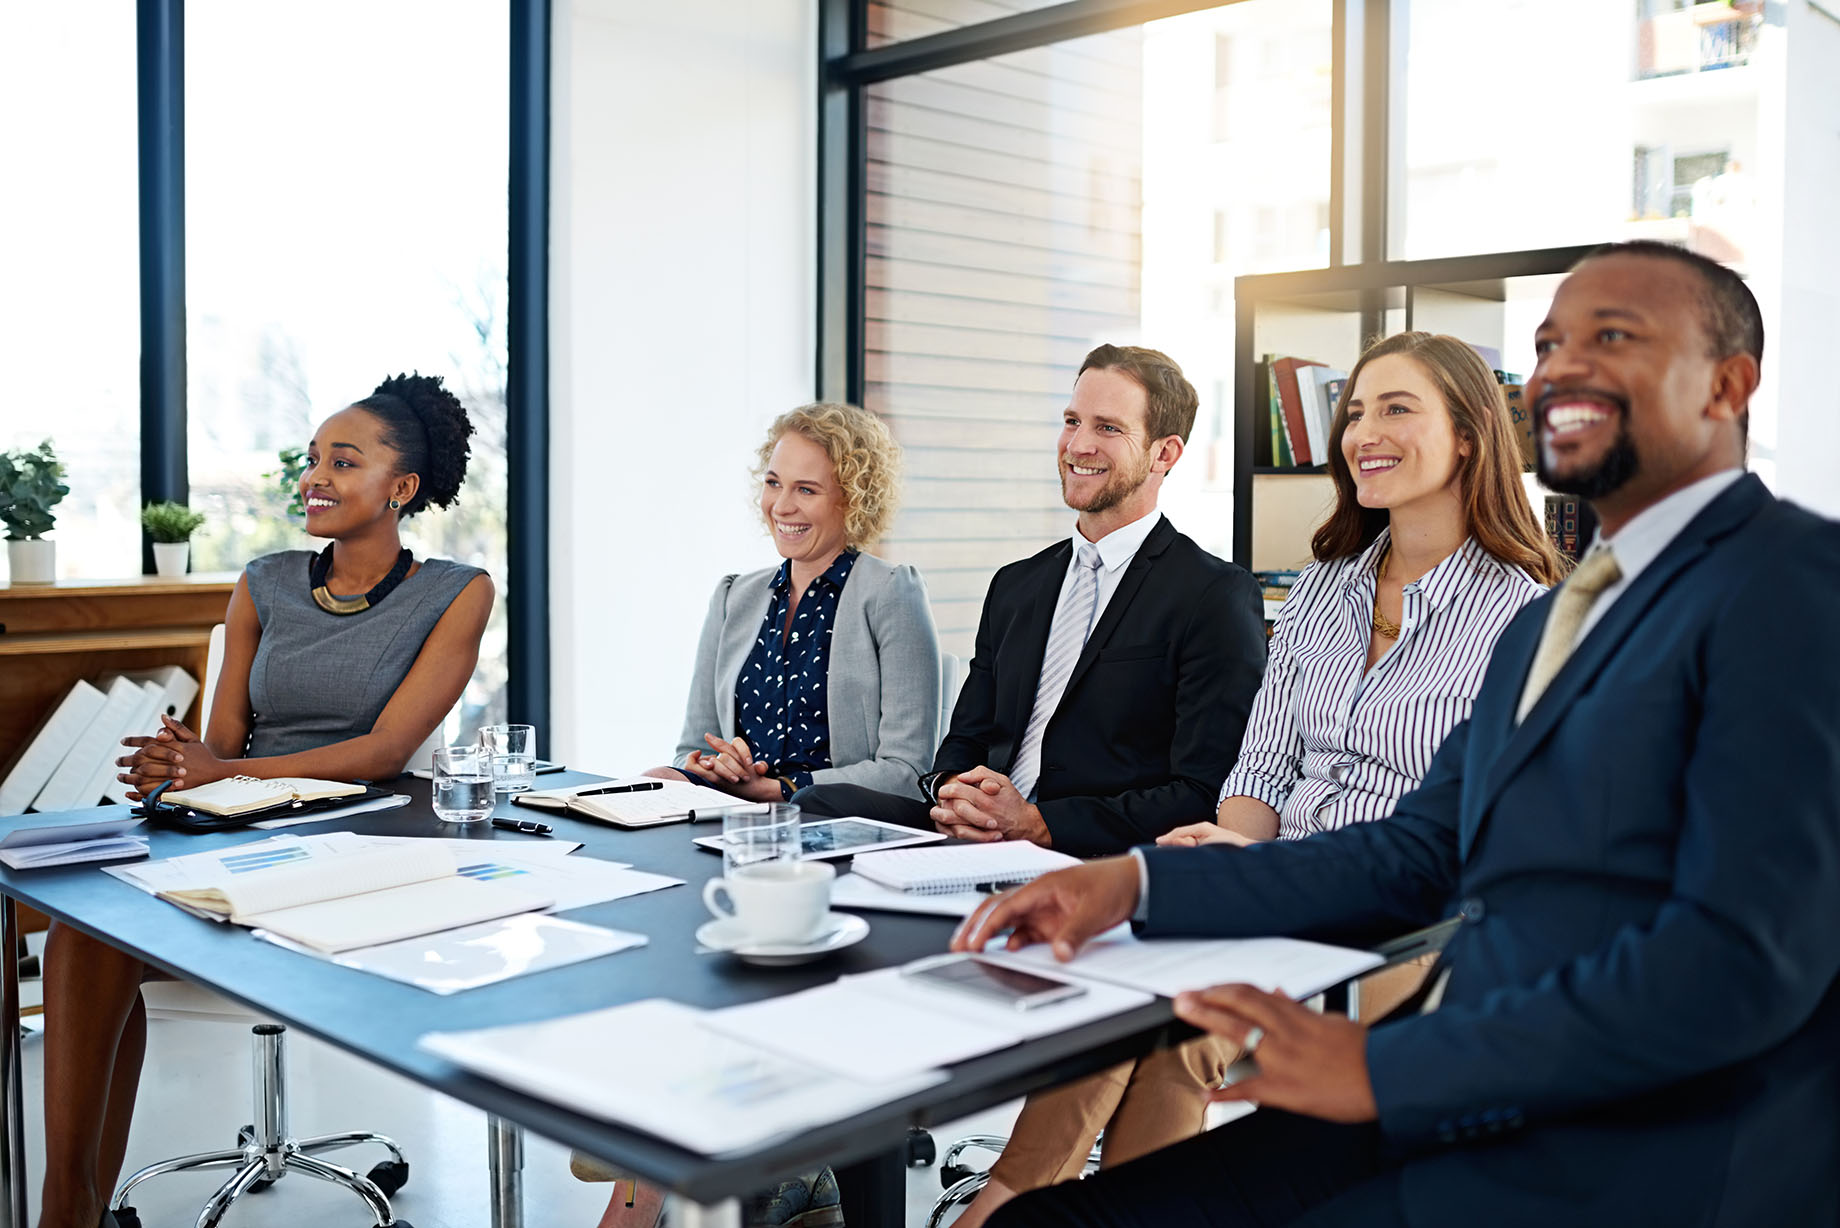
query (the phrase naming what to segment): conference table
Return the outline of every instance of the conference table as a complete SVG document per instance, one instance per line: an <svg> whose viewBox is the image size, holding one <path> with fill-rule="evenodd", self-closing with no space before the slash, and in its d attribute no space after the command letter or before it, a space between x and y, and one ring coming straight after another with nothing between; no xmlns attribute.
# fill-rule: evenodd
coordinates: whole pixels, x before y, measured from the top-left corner
<svg viewBox="0 0 1840 1228"><path fill-rule="evenodd" d="M16 904L25 904L282 1023L486 1113L493 1228L521 1228L521 1128L618 1165L674 1193L675 1228L740 1225L739 1199L792 1173L829 1165L837 1170L852 1228L896 1228L904 1219L904 1151L908 1128L951 1120L1149 1051L1194 1032L1173 1018L1168 999L952 1066L946 1081L891 1103L737 1154L709 1157L482 1079L418 1047L422 1034L535 1021L659 996L704 1009L740 1004L823 985L842 975L890 967L943 950L955 923L946 917L866 912L872 931L863 942L808 965L762 969L721 954L698 954L694 930L709 917L700 897L701 883L720 874L721 858L690 843L713 828L676 824L631 832L500 802L497 813L549 821L557 838L582 842L574 856L598 857L683 879L686 885L570 911L568 918L649 936L643 947L444 996L281 948L237 927L200 920L89 865L0 873L0 950L17 950ZM0 958L0 1228L27 1228L22 1074L16 960ZM376 835L457 837L487 842L545 840L476 824L460 827L435 818L427 782L404 776L383 786L411 796L408 806L288 828L288 835L344 830ZM269 838L275 832L256 830L194 835L146 827L155 859ZM570 772L543 778L545 788L592 781L601 777ZM121 814L115 806L63 815L70 822Z"/></svg>

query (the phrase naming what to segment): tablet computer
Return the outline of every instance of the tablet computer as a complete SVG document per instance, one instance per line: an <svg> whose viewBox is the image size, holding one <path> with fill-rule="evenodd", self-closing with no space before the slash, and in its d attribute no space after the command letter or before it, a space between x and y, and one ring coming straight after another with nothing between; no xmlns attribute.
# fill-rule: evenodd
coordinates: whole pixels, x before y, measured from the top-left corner
<svg viewBox="0 0 1840 1228"><path fill-rule="evenodd" d="M843 818L802 821L800 827L802 859L820 860L853 856L862 852L938 842L945 840L944 834L861 818ZM696 837L693 842L701 848L718 853L722 851L722 835Z"/></svg>

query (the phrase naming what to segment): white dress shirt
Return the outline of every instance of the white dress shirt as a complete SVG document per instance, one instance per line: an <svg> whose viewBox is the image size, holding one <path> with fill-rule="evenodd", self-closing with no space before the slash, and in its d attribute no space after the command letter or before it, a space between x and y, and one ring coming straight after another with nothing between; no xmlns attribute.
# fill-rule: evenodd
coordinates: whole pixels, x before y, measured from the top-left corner
<svg viewBox="0 0 1840 1228"><path fill-rule="evenodd" d="M1122 579L1124 572L1149 535L1164 518L1159 510L1155 511L1090 543L1099 551L1101 562L1097 577L1097 596L1091 626L1096 627ZM1073 591L1077 571L1080 547L1089 543L1076 526L1070 538L1072 551L1057 602L1056 617L1066 605Z"/></svg>
<svg viewBox="0 0 1840 1228"><path fill-rule="evenodd" d="M1742 469L1731 469L1706 477L1666 497L1632 517L1613 537L1604 538L1600 531L1591 548L1606 544L1613 552L1621 575L1619 580L1604 589L1581 622L1576 642L1580 644L1614 603L1701 511L1744 475Z"/></svg>

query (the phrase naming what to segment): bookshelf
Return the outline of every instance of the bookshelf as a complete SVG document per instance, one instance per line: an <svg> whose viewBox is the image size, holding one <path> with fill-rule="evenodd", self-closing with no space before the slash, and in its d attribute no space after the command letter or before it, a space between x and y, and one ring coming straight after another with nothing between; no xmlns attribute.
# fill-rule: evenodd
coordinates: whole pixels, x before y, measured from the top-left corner
<svg viewBox="0 0 1840 1228"><path fill-rule="evenodd" d="M1412 329L1446 333L1500 351L1505 368L1526 376L1531 371L1531 335L1562 275L1594 248L1577 246L1413 261L1382 261L1292 273L1242 276L1235 280L1235 353L1233 523L1233 561L1252 570L1291 569L1309 561L1309 537L1333 503L1332 482L1324 466L1254 466L1255 431L1268 429L1268 392L1254 383L1259 357L1267 353L1311 358L1351 370L1367 339Z"/></svg>
<svg viewBox="0 0 1840 1228"><path fill-rule="evenodd" d="M237 577L235 573L164 578L142 577L120 580L64 581L47 585L0 585L0 676L6 679L6 703L0 705L0 771L11 762L24 740L77 679L92 679L105 672L178 664L203 683L210 630L223 620Z"/></svg>

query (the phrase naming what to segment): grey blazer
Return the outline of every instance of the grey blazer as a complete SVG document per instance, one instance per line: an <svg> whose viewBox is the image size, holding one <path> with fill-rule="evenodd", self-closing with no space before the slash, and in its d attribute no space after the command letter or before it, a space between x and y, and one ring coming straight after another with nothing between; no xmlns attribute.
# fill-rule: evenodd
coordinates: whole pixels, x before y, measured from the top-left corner
<svg viewBox="0 0 1840 1228"><path fill-rule="evenodd" d="M917 777L929 767L938 740L939 650L924 583L913 566L895 566L867 553L858 556L839 598L827 672L828 719L833 767L812 773L814 784L847 783L918 798ZM740 672L766 614L777 567L723 578L714 592L700 638L684 727L673 763L681 768L693 750L707 750L703 735L735 736L735 690Z"/></svg>

